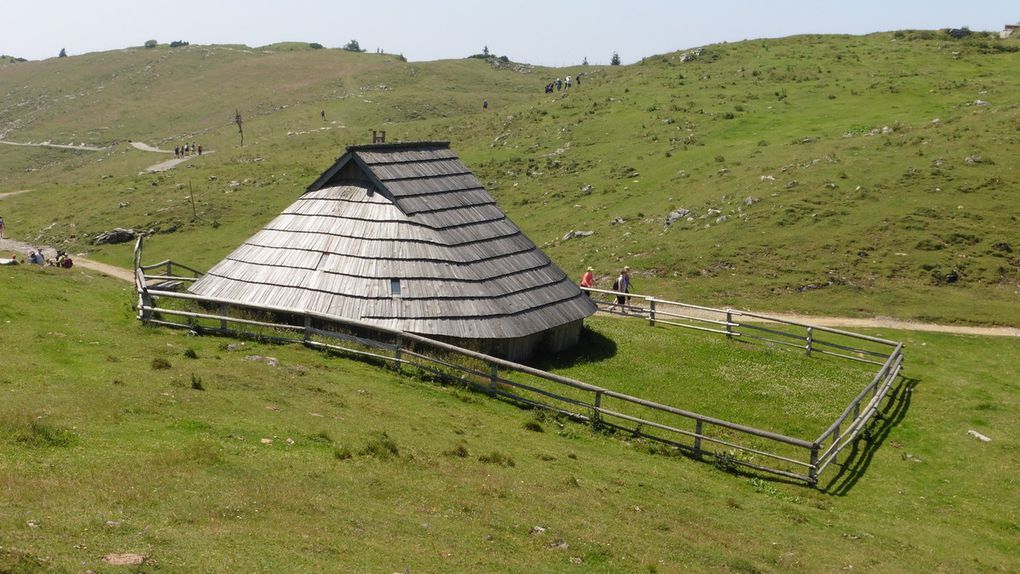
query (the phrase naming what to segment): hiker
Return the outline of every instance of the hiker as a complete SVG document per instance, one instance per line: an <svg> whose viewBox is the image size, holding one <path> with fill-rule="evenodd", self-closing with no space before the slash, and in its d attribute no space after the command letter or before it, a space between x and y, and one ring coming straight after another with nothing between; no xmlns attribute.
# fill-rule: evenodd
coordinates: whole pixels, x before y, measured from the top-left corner
<svg viewBox="0 0 1020 574"><path fill-rule="evenodd" d="M576 84L579 88L581 84L581 78L584 74L582 73L580 74L578 74L575 79L576 83Z"/></svg>
<svg viewBox="0 0 1020 574"><path fill-rule="evenodd" d="M179 146L175 146L174 152L175 156L175 158L179 158L180 157L180 153Z"/></svg>
<svg viewBox="0 0 1020 574"><path fill-rule="evenodd" d="M189 147L188 149L188 144L184 144L183 149L183 154L184 156L188 155Z"/></svg>
<svg viewBox="0 0 1020 574"><path fill-rule="evenodd" d="M200 143L197 147L197 152L200 157L202 154L202 146Z"/></svg>
<svg viewBox="0 0 1020 574"><path fill-rule="evenodd" d="M612 290L619 293L616 297L616 302L610 307L610 311L614 310L617 305L621 306L622 311L625 315L627 312L627 305L630 298L623 293L629 293L631 285L630 276L630 266L625 266L616 280L614 281Z"/></svg>
<svg viewBox="0 0 1020 574"><path fill-rule="evenodd" d="M325 121L325 112L323 109L320 113L322 120Z"/></svg>
<svg viewBox="0 0 1020 574"><path fill-rule="evenodd" d="M548 83L545 87L545 93L548 94L553 92L553 83Z"/></svg>
<svg viewBox="0 0 1020 574"><path fill-rule="evenodd" d="M593 267L589 266L586 271L583 275L580 282L580 286L583 288L593 288L595 284L595 279L593 273L594 270ZM591 291L583 291L590 299L591 297Z"/></svg>
<svg viewBox="0 0 1020 574"><path fill-rule="evenodd" d="M567 90L569 90L571 86L571 78L568 74L565 79L565 86Z"/></svg>
<svg viewBox="0 0 1020 574"><path fill-rule="evenodd" d="M1 215L0 218L0 239L4 239L5 229L5 224L3 219Z"/></svg>
<svg viewBox="0 0 1020 574"><path fill-rule="evenodd" d="M558 78L557 78L555 84L556 82L556 90L561 92L563 84L562 79Z"/></svg>
<svg viewBox="0 0 1020 574"><path fill-rule="evenodd" d="M487 99L483 99L483 105L482 103L483 110L487 110L488 107L488 103Z"/></svg>

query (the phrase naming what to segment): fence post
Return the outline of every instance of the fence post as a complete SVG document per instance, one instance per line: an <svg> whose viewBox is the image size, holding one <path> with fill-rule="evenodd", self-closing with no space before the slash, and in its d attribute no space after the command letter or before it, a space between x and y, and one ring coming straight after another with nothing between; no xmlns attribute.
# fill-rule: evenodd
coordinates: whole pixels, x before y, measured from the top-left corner
<svg viewBox="0 0 1020 574"><path fill-rule="evenodd" d="M810 465L808 475L809 479L809 483L813 486L817 485L818 479L818 458L820 447L819 443L814 443L811 448L810 455Z"/></svg>
<svg viewBox="0 0 1020 574"><path fill-rule="evenodd" d="M600 412L603 392L601 391L595 391L595 396L594 407L591 419L592 428L598 430L601 426L601 414Z"/></svg>
<svg viewBox="0 0 1020 574"><path fill-rule="evenodd" d="M649 301L649 326L655 326L655 321L656 301L653 297Z"/></svg>
<svg viewBox="0 0 1020 574"><path fill-rule="evenodd" d="M307 343L310 341L311 335L312 317L309 315L305 315L304 320L303 341Z"/></svg>
<svg viewBox="0 0 1020 574"><path fill-rule="evenodd" d="M228 330L226 317L228 313L228 306L224 303L220 303L219 309L221 317L220 322L220 332L225 334Z"/></svg>
<svg viewBox="0 0 1020 574"><path fill-rule="evenodd" d="M172 276L173 267L173 262L169 260L167 262L166 269L166 273L165 273L168 277Z"/></svg>
<svg viewBox="0 0 1020 574"><path fill-rule="evenodd" d="M703 429L703 419L697 419L696 424L694 444L694 456L700 458L702 454L701 447L701 440Z"/></svg>
<svg viewBox="0 0 1020 574"><path fill-rule="evenodd" d="M397 335L395 341L395 349L394 353L395 363L395 367L398 374L402 374L402 363L403 339L401 335Z"/></svg>
<svg viewBox="0 0 1020 574"><path fill-rule="evenodd" d="M494 395L497 389L498 373L498 366L494 363L490 363L490 375L489 394Z"/></svg>
<svg viewBox="0 0 1020 574"><path fill-rule="evenodd" d="M733 335L732 328L732 310L727 308L726 313L726 336L731 339Z"/></svg>
<svg viewBox="0 0 1020 574"><path fill-rule="evenodd" d="M806 346L806 353L809 357L812 351L813 335L813 327L807 327Z"/></svg>

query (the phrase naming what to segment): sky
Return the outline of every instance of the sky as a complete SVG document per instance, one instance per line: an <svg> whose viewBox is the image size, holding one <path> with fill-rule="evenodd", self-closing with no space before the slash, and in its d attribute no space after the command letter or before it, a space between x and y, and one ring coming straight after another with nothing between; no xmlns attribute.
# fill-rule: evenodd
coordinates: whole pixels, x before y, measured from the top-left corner
<svg viewBox="0 0 1020 574"><path fill-rule="evenodd" d="M512 0L501 2L438 0L382 0L354 2L349 0L33 0L6 1L0 14L0 53L35 60L54 57L64 48L69 55L139 46L154 38L160 43L182 40L195 44L244 44L255 47L283 41L317 42L327 47L340 47L354 38L364 50L402 54L411 61L463 58L489 48L490 52L520 62L550 66L576 65L586 59L592 64L607 64L615 51L626 65L648 56L725 41L819 33L863 34L880 31L961 27L998 31L1020 20L1020 2L1014 0Z"/></svg>

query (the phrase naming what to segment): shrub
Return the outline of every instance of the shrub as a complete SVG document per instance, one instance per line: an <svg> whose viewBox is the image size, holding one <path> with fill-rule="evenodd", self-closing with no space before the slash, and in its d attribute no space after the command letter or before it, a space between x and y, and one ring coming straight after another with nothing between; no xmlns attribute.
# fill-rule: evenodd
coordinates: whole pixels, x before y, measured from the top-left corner
<svg viewBox="0 0 1020 574"><path fill-rule="evenodd" d="M611 58L610 63L610 65L617 66L619 66L621 63L620 57L619 57L618 53L614 51Z"/></svg>
<svg viewBox="0 0 1020 574"><path fill-rule="evenodd" d="M205 391L204 387L200 378L193 374L191 376L191 389L199 391Z"/></svg>
<svg viewBox="0 0 1020 574"><path fill-rule="evenodd" d="M515 463L510 456L497 451L494 451L489 454L481 456L477 459L481 462L489 464L494 464L506 467L514 467Z"/></svg>
<svg viewBox="0 0 1020 574"><path fill-rule="evenodd" d="M453 456L461 458L467 458L470 454L465 443L461 443L449 450L443 453L448 456Z"/></svg>
<svg viewBox="0 0 1020 574"><path fill-rule="evenodd" d="M353 52L364 52L365 50L361 48L357 40L353 39L342 47L343 50Z"/></svg>
<svg viewBox="0 0 1020 574"><path fill-rule="evenodd" d="M176 48L179 47L188 46L190 43L186 41L176 40L177 41L173 41L168 45L172 48Z"/></svg>
<svg viewBox="0 0 1020 574"><path fill-rule="evenodd" d="M154 48L158 45L157 40L153 39L149 39L151 40L148 40L144 43L144 47L149 49Z"/></svg>
<svg viewBox="0 0 1020 574"><path fill-rule="evenodd" d="M322 49L325 47L321 44L316 42L311 42L313 43L309 43L309 47L313 49Z"/></svg>
<svg viewBox="0 0 1020 574"><path fill-rule="evenodd" d="M544 432L544 429L538 421L531 420L524 423L523 428L530 431L535 432L540 432L538 433Z"/></svg>
<svg viewBox="0 0 1020 574"><path fill-rule="evenodd" d="M352 458L353 454L348 447L344 446L336 446L333 450L334 457L339 460L347 460Z"/></svg>
<svg viewBox="0 0 1020 574"><path fill-rule="evenodd" d="M152 359L151 366L152 370L166 370L171 369L172 366L169 361L164 358L159 357Z"/></svg>
<svg viewBox="0 0 1020 574"><path fill-rule="evenodd" d="M383 460L387 460L391 458L399 456L399 450L395 442L384 432L376 432L372 437L368 443L357 453L364 456L371 456Z"/></svg>
<svg viewBox="0 0 1020 574"><path fill-rule="evenodd" d="M188 349L184 351L184 355L186 358L193 359L197 359L198 357L197 353L193 349L189 348Z"/></svg>

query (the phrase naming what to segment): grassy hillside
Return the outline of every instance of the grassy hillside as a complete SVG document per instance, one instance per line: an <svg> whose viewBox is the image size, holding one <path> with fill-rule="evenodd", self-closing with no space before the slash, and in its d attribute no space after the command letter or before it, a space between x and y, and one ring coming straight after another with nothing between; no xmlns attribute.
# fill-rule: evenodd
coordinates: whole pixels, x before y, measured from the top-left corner
<svg viewBox="0 0 1020 574"><path fill-rule="evenodd" d="M1018 390L1012 367L1016 340L905 333L912 389L871 443L864 443L847 474L827 474L825 491L738 476L619 437L592 434L585 426L544 418L479 395L399 377L391 371L290 346L272 346L142 327L134 320L126 285L102 275L22 266L0 270L3 285L18 285L0 297L0 340L5 353L0 383L0 572L115 571L100 560L109 553L140 553L152 572L318 571L683 572L956 571L1007 572L1019 569L1020 506L1006 494L1015 490ZM619 341L638 340L650 328L638 321L620 321L599 328ZM707 334L685 342L689 348L720 341ZM673 352L649 347L652 360L668 361ZM986 444L966 435L971 428L993 438ZM609 357L603 373L617 369Z"/></svg>
<svg viewBox="0 0 1020 574"><path fill-rule="evenodd" d="M253 49L238 45L141 48L9 65L0 70L0 134L14 142L86 143L107 148L101 152L1 146L0 191L34 190L2 202L10 233L21 239L60 244L121 265L130 261L127 247L92 247L89 237L117 225L155 232L149 250L208 267L293 200L349 144L369 142L370 129L386 129L390 140L447 139L517 223L571 274L591 264L607 277L625 263L637 268L637 288L689 301L782 311L884 315L931 320L1019 325L1020 236L1012 195L1020 180L1016 161L1020 131L1018 42L981 36L957 41L939 33L903 32L864 36L808 36L734 43L651 57L631 66L511 71L477 60L406 63L395 56L312 49L293 44ZM127 146L129 138L168 148L194 140L213 152L161 175L136 175L163 157ZM542 94L547 80L585 73L571 93ZM244 117L245 147L239 146L234 110ZM594 230L590 237L561 241L569 230ZM667 215L680 208L690 212L667 227Z"/></svg>

